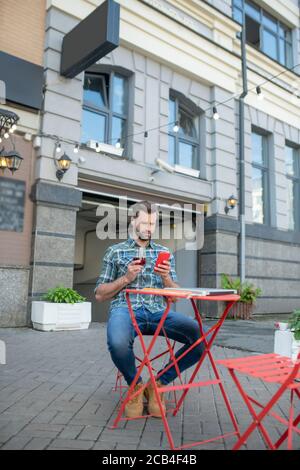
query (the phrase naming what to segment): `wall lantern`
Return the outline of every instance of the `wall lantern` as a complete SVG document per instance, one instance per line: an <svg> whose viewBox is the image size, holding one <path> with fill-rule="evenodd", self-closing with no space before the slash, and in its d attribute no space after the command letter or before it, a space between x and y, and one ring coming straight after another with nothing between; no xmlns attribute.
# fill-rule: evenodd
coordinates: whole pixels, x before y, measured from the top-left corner
<svg viewBox="0 0 300 470"><path fill-rule="evenodd" d="M7 165L7 168L14 174L15 171L19 169L20 166L23 159L19 153L15 150L7 152L4 153L4 154Z"/></svg>
<svg viewBox="0 0 300 470"><path fill-rule="evenodd" d="M3 148L0 152L0 170L2 170L2 174L4 174L5 169L7 168L7 164L5 155L3 151L4 150Z"/></svg>
<svg viewBox="0 0 300 470"><path fill-rule="evenodd" d="M232 195L227 199L225 208L224 209L226 214L237 205L237 199Z"/></svg>
<svg viewBox="0 0 300 470"><path fill-rule="evenodd" d="M55 160L58 168L56 172L56 177L60 182L64 175L69 169L72 161L69 156L65 153L59 158L60 159Z"/></svg>
<svg viewBox="0 0 300 470"><path fill-rule="evenodd" d="M0 143L3 139L7 139L13 134L17 127L17 123L20 117L15 113L11 111L4 109L0 109ZM20 155L15 149L14 142L12 151L6 151L3 147L0 151L0 169L4 175L5 169L9 169L13 175L15 171L18 170L23 159Z"/></svg>
<svg viewBox="0 0 300 470"><path fill-rule="evenodd" d="M9 169L13 175L15 171L19 169L20 166L23 159L20 154L15 150L6 152L3 147L0 153L0 170L1 168L3 175L5 170L5 169Z"/></svg>

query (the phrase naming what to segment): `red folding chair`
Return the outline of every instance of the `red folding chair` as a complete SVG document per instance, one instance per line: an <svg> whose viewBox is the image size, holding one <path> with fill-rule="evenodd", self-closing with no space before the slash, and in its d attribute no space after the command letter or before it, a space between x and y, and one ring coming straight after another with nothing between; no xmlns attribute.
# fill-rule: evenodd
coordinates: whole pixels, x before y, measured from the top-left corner
<svg viewBox="0 0 300 470"><path fill-rule="evenodd" d="M228 368L229 372L235 383L253 419L252 423L249 426L234 445L233 450L238 450L247 440L257 427L268 447L273 450L278 449L287 438L288 440L288 450L291 450L293 445L293 433L300 434L300 430L297 426L300 421L300 413L294 419L294 401L295 395L300 399L300 352L295 362L289 358L275 354L268 354L238 358L221 360L217 360L216 362ZM246 393L236 375L236 372L261 380L267 383L274 383L281 385L265 406ZM262 422L268 414L287 427L285 431L274 444ZM287 420L271 410L282 396L286 390L289 390L290 396L289 419ZM252 403L262 410L257 414L252 405Z"/></svg>

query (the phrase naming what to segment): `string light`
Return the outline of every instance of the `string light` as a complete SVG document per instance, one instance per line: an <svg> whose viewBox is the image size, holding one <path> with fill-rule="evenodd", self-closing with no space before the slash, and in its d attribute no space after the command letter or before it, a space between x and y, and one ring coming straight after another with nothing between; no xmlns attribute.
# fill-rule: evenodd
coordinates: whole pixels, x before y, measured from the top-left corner
<svg viewBox="0 0 300 470"><path fill-rule="evenodd" d="M4 138L7 139L9 138L9 132L8 134L7 129L4 134Z"/></svg>
<svg viewBox="0 0 300 470"><path fill-rule="evenodd" d="M217 108L215 105L213 108L213 119L217 120L219 119L219 115L217 109Z"/></svg>
<svg viewBox="0 0 300 470"><path fill-rule="evenodd" d="M59 140L56 144L56 150L55 148L56 153L57 153L61 152L61 144Z"/></svg>
<svg viewBox="0 0 300 470"><path fill-rule="evenodd" d="M179 121L175 121L175 124L173 128L173 132L177 133L179 130Z"/></svg>
<svg viewBox="0 0 300 470"><path fill-rule="evenodd" d="M248 93L254 91L255 91L258 99L261 100L264 98L261 87L265 84L270 82L277 84L272 80L283 74L294 70L296 67L300 66L300 63L296 64L296 65L289 69L284 70L277 74L270 77L260 84L248 90ZM151 128L145 131L142 131L127 135L126 137L122 140L126 142L128 138L138 135L143 134L145 139L149 136L149 131L157 130L161 129L165 127L173 126L173 132L177 133L180 129L180 125L178 120L171 122L169 122L163 125ZM75 142L68 139L61 139L54 135L44 133L40 131L40 135L51 138L56 140L56 151L58 154L61 150L61 145L60 140L75 145L74 149L74 153L78 153L80 148L80 144ZM209 108L203 110L204 114L212 109L213 115L213 119L217 120L220 117L217 109L217 105L219 106L223 105L232 100L239 97L241 93L236 93L238 94L233 95L221 102L216 102L216 105L208 107ZM98 154L102 150L98 142L96 143L95 149ZM118 139L115 145L116 148L121 148L121 139ZM7 131L3 134L5 139L9 138L9 133ZM293 93L293 98L297 101L299 100L300 96L298 96ZM112 140L106 142L106 144L111 144L114 139L110 139ZM15 124L10 128L15 130L17 126ZM0 140L1 143L1 137Z"/></svg>
<svg viewBox="0 0 300 470"><path fill-rule="evenodd" d="M257 86L256 88L256 92L257 94L258 100L263 100L264 96L260 87L261 86Z"/></svg>

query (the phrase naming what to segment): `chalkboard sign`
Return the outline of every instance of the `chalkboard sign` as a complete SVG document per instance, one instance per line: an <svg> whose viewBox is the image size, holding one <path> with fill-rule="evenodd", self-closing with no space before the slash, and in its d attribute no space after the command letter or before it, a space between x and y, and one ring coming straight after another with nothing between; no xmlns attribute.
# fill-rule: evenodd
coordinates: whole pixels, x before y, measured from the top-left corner
<svg viewBox="0 0 300 470"><path fill-rule="evenodd" d="M11 178L0 177L0 230L4 230L22 232L23 230L24 215L25 195L25 181L16 180Z"/></svg>

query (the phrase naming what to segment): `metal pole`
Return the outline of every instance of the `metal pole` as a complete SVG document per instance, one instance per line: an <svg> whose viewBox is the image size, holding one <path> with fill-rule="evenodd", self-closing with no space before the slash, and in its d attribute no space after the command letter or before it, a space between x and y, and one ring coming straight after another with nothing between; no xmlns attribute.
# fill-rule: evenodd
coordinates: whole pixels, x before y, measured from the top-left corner
<svg viewBox="0 0 300 470"><path fill-rule="evenodd" d="M239 98L239 218L240 224L239 247L239 275L242 283L245 281L245 138L244 140L245 126L244 120L245 112L245 106L244 99L248 92L247 79L246 41L245 16L244 1L243 2L243 24L241 34L241 49L242 71L242 79L243 91Z"/></svg>

